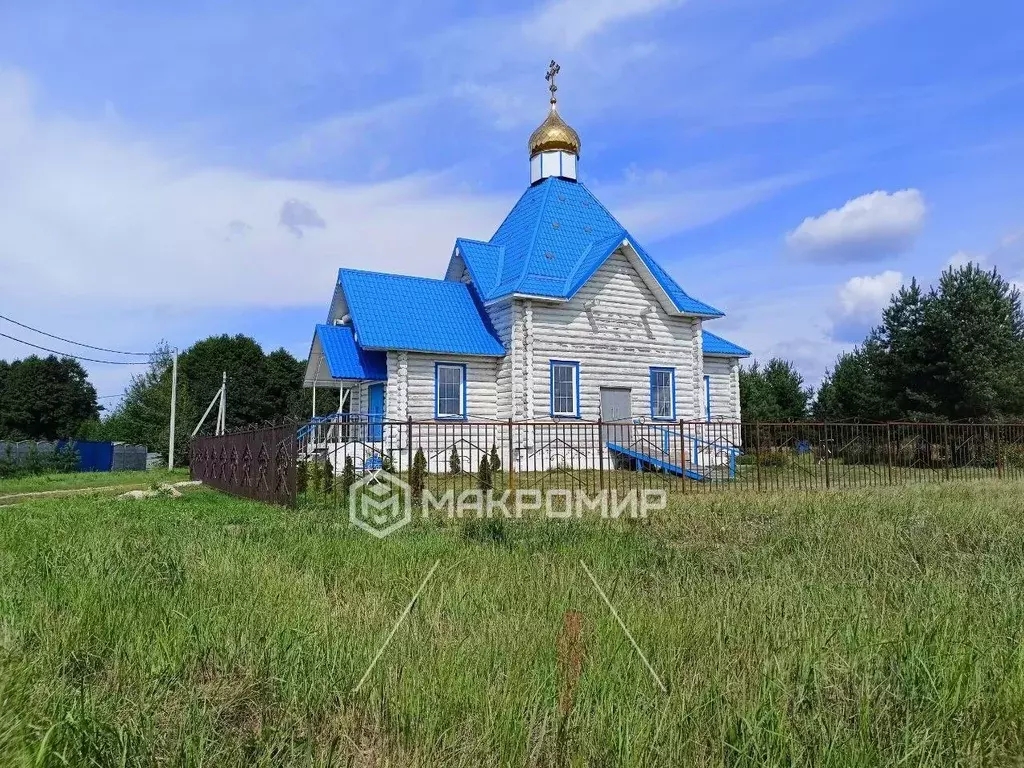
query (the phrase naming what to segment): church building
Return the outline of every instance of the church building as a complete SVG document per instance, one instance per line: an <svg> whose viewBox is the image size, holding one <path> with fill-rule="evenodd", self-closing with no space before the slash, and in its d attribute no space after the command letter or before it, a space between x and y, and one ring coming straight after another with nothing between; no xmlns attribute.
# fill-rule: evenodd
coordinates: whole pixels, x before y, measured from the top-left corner
<svg viewBox="0 0 1024 768"><path fill-rule="evenodd" d="M749 351L705 329L705 324L723 316L723 311L688 294L578 179L582 148L578 134L558 113L554 81L559 68L553 62L548 74L551 108L528 142L530 184L489 239L456 238L445 273L436 279L341 268L325 322L315 328L304 384L345 412L383 421L555 422L576 420L633 422L740 421L739 362Z"/></svg>

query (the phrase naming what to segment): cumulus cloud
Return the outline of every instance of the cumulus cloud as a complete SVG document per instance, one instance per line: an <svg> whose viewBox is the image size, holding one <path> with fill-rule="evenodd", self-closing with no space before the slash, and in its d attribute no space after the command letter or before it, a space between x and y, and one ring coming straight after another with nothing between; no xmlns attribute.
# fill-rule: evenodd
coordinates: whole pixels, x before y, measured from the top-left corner
<svg viewBox="0 0 1024 768"><path fill-rule="evenodd" d="M837 291L836 302L830 313L833 321L832 336L836 341L855 342L862 341L869 329L879 322L882 310L887 306L892 295L897 292L904 283L904 276L899 271L887 270L877 275L852 277Z"/></svg>
<svg viewBox="0 0 1024 768"><path fill-rule="evenodd" d="M923 226L927 210L923 196L917 188L892 192L878 191L850 200L840 208L831 210L819 216L806 218L799 226L787 235L786 241L791 251L807 258L824 261L841 262L877 260L903 251L910 247Z"/></svg>
<svg viewBox="0 0 1024 768"><path fill-rule="evenodd" d="M41 116L35 109L30 81L19 72L0 70L0 263L0 303L38 292L51 303L87 302L92 305L128 309L172 306L179 310L295 307L328 302L337 267L348 266L433 275L442 273L456 236L488 237L499 222L513 198L469 193L439 176L412 176L374 183L330 184L270 176L251 171L183 163L179 156L109 126Z"/></svg>

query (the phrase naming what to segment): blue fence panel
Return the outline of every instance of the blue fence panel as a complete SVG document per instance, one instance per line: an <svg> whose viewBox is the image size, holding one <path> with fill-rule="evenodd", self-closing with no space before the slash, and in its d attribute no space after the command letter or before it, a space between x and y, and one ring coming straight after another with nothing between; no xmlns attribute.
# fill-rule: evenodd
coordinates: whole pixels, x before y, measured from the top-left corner
<svg viewBox="0 0 1024 768"><path fill-rule="evenodd" d="M57 450L62 450L66 444L70 442L79 455L79 472L110 472L113 466L114 448L112 442L81 441L59 441Z"/></svg>

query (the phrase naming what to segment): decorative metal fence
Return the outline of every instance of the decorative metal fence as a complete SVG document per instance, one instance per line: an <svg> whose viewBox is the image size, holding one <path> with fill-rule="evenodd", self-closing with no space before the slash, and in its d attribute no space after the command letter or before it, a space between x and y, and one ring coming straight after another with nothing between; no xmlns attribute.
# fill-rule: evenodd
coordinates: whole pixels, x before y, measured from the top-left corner
<svg viewBox="0 0 1024 768"><path fill-rule="evenodd" d="M192 479L201 481L205 484L233 495L292 507L296 504L297 441L295 424L244 431L221 436L197 438L193 440L190 457L190 471Z"/></svg>
<svg viewBox="0 0 1024 768"><path fill-rule="evenodd" d="M196 440L193 447L192 476L228 492L283 504L340 502L353 481L382 470L409 481L414 463L421 467L424 487L436 495L485 488L492 491L573 489L585 491L662 489L683 494L740 489L774 492L835 489L989 478L1024 478L1024 424L939 424L899 423L877 424L604 421L506 422L384 421L378 416L339 414L307 423Z"/></svg>

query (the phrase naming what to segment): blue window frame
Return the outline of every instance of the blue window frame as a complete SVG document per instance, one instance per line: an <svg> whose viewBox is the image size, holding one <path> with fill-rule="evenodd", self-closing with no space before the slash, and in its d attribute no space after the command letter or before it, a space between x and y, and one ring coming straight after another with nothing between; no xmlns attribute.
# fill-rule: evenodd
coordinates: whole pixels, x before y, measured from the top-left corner
<svg viewBox="0 0 1024 768"><path fill-rule="evenodd" d="M437 362L435 366L435 419L466 419L466 364L442 363Z"/></svg>
<svg viewBox="0 0 1024 768"><path fill-rule="evenodd" d="M550 360L550 413L552 417L573 418L579 418L580 414L579 405L579 363L575 361L568 361Z"/></svg>
<svg viewBox="0 0 1024 768"><path fill-rule="evenodd" d="M650 398L651 418L655 420L674 420L676 414L675 391L675 369L670 367L650 367Z"/></svg>
<svg viewBox="0 0 1024 768"><path fill-rule="evenodd" d="M712 420L711 409L711 394L710 389L711 383L709 375L705 375L704 380L706 404L706 420L709 424Z"/></svg>

